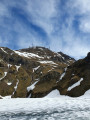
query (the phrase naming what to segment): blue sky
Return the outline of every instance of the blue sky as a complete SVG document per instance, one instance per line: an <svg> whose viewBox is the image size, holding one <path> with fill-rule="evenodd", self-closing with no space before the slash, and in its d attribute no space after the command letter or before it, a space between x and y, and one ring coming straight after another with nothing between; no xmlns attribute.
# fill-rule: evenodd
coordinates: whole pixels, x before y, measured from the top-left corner
<svg viewBox="0 0 90 120"><path fill-rule="evenodd" d="M33 45L36 46L40 46L49 47L50 45L50 49L54 51L61 51L77 59L85 57L90 50L90 0L0 0L0 46L3 46L8 47L12 49L17 49L26 48Z"/></svg>

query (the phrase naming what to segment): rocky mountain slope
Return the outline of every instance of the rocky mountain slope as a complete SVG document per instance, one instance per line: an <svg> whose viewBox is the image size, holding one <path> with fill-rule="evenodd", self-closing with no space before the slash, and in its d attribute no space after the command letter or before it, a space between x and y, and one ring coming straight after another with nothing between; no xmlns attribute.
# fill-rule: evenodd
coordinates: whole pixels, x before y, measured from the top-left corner
<svg viewBox="0 0 90 120"><path fill-rule="evenodd" d="M21 97L23 98L28 97L35 98L39 97L43 97L50 93L51 91L56 89L59 90L60 94L64 95L68 95L73 97L77 97L84 94L88 89L90 89L89 73L90 61L90 54L84 59L83 60L75 61L76 60L72 58L67 55L63 54L65 53L59 52L57 53L52 51L47 48L41 47L35 47L14 51L8 48L2 47L0 47L0 96L11 96L12 98Z"/></svg>
<svg viewBox="0 0 90 120"><path fill-rule="evenodd" d="M66 70L64 77L58 82L58 88L61 94L63 95L67 95L73 97L78 97L82 95L84 95L84 93L90 89L90 53L88 53L87 57L86 57L83 59L77 61L72 64L73 65L68 66L67 72Z"/></svg>

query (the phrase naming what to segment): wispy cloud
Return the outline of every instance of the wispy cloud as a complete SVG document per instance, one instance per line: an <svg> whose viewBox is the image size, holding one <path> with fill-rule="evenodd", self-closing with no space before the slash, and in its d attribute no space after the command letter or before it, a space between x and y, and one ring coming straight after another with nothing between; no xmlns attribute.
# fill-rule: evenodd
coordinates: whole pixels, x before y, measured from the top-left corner
<svg viewBox="0 0 90 120"><path fill-rule="evenodd" d="M90 50L89 40L90 36L90 6L89 8L90 1L88 0L74 0L76 1L70 0L66 1L60 0L22 0L2 0L4 1L0 1L0 45L9 47L13 49L17 49L27 47L32 45L32 43L39 46L39 45L48 47L49 45L52 50L57 51L62 51L76 58L76 59L84 57Z"/></svg>

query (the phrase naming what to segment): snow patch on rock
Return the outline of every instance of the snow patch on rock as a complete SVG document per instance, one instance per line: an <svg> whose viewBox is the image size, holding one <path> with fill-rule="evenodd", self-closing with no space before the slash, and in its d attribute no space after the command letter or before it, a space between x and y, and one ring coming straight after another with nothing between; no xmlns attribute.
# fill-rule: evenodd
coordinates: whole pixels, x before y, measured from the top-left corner
<svg viewBox="0 0 90 120"><path fill-rule="evenodd" d="M64 61L65 59L60 53L56 53L58 57L61 57Z"/></svg>
<svg viewBox="0 0 90 120"><path fill-rule="evenodd" d="M1 49L4 53L8 54L2 47Z"/></svg>
<svg viewBox="0 0 90 120"><path fill-rule="evenodd" d="M38 81L35 82L31 85L27 87L27 91L29 92L29 91L34 89L36 84L37 84Z"/></svg>
<svg viewBox="0 0 90 120"><path fill-rule="evenodd" d="M10 86L10 85L13 83L9 82L6 84Z"/></svg>
<svg viewBox="0 0 90 120"><path fill-rule="evenodd" d="M40 66L39 66L35 68L33 68L33 72L34 72L40 68Z"/></svg>
<svg viewBox="0 0 90 120"><path fill-rule="evenodd" d="M11 64L7 64L8 68L12 66Z"/></svg>
<svg viewBox="0 0 90 120"><path fill-rule="evenodd" d="M1 80L5 78L7 74L7 72L4 72L4 76L1 78L0 79Z"/></svg>
<svg viewBox="0 0 90 120"><path fill-rule="evenodd" d="M42 64L52 64L57 65L55 62L51 61L37 61L40 62Z"/></svg>
<svg viewBox="0 0 90 120"><path fill-rule="evenodd" d="M67 91L69 91L76 87L80 85L80 84L83 80L83 78L80 79L80 80L71 86L69 87Z"/></svg>
<svg viewBox="0 0 90 120"><path fill-rule="evenodd" d="M61 81L64 76L65 76L67 69L66 67L64 70L66 72L62 73L62 74L60 78Z"/></svg>
<svg viewBox="0 0 90 120"><path fill-rule="evenodd" d="M16 91L19 83L19 80L17 80L16 85L14 88L15 89L13 93L12 94L13 96Z"/></svg>
<svg viewBox="0 0 90 120"><path fill-rule="evenodd" d="M19 66L15 65L17 70L18 71L21 66Z"/></svg>
<svg viewBox="0 0 90 120"><path fill-rule="evenodd" d="M42 57L33 53L24 52L14 51L14 52L20 56L23 56L28 58L32 57L30 58L45 58L43 57Z"/></svg>

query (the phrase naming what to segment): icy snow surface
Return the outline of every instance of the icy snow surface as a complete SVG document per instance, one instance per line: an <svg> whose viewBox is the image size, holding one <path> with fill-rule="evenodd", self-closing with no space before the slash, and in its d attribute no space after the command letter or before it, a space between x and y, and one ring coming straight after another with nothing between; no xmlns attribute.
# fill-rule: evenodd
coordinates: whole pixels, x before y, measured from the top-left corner
<svg viewBox="0 0 90 120"><path fill-rule="evenodd" d="M11 99L11 95L3 97L1 95L1 98L6 99Z"/></svg>
<svg viewBox="0 0 90 120"><path fill-rule="evenodd" d="M0 120L90 120L90 90L88 90L84 95L78 98L73 98L62 96L61 96L58 98L27 98L19 99L21 98L13 99L8 99L8 96L7 99L0 99ZM58 93L54 91L52 92L55 92L51 95L53 96L53 94Z"/></svg>
<svg viewBox="0 0 90 120"><path fill-rule="evenodd" d="M46 98L51 98L60 97L60 94L58 90L57 89L52 91L46 96L44 97Z"/></svg>
<svg viewBox="0 0 90 120"><path fill-rule="evenodd" d="M67 91L69 91L77 86L79 86L81 82L82 80L83 82L83 78L80 79L80 80L71 86L69 87Z"/></svg>
<svg viewBox="0 0 90 120"><path fill-rule="evenodd" d="M30 98L22 99L1 99L0 102L0 120L90 120L90 99L80 98L64 98L60 97L62 98L50 98L28 99Z"/></svg>

